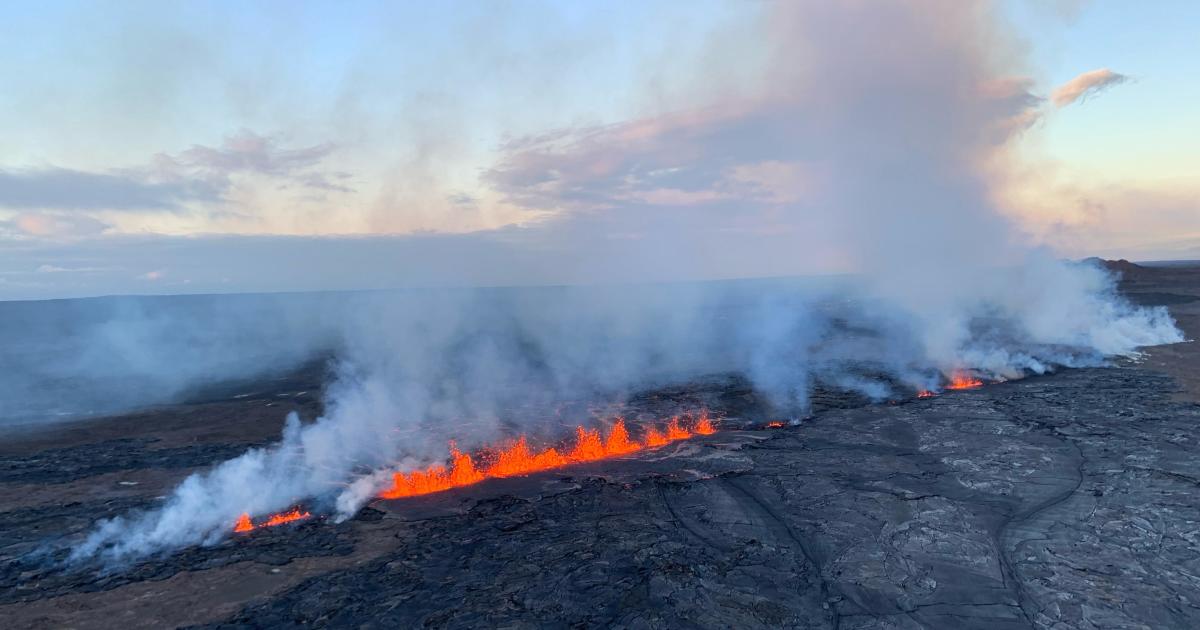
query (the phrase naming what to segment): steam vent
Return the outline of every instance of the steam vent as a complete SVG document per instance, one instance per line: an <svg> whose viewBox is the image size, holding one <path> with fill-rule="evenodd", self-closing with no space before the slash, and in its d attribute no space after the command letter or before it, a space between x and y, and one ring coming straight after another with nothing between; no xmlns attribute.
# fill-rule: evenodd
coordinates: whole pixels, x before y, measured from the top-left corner
<svg viewBox="0 0 1200 630"><path fill-rule="evenodd" d="M1200 333L1200 132L1192 97L1200 94L1199 3L1037 2L1006 0L331 2L124 2L11 0L0 11L0 630L368 628L480 629L1145 630L1200 628Z"/></svg>

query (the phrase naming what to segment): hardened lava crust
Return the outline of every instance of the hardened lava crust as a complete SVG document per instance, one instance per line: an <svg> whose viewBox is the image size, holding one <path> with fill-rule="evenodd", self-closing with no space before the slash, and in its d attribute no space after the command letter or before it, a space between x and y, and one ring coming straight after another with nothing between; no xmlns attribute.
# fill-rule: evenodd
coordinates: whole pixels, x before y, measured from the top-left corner
<svg viewBox="0 0 1200 630"><path fill-rule="evenodd" d="M874 405L834 391L818 391L813 416L772 428L773 411L737 378L645 393L629 402L631 418L702 404L720 418L719 432L633 455L396 501L375 501L351 520L337 524L319 516L107 571L62 571L46 543L79 540L95 520L154 506L184 476L276 437L288 409L309 420L319 414L320 368L189 403L18 434L0 447L0 617L12 628L542 627L719 628L1196 628L1200 621L1200 437L1200 354L1192 342L1148 350L1145 358L1096 369L1075 369L926 398ZM1122 288L1135 302L1168 306L1190 340L1200 334L1200 267L1145 268L1125 267Z"/></svg>

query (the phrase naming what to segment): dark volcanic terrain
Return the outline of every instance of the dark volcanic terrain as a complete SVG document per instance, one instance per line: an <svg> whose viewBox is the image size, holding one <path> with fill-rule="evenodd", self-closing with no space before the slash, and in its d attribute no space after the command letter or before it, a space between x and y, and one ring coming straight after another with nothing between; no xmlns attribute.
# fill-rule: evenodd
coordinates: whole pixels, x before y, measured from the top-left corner
<svg viewBox="0 0 1200 630"><path fill-rule="evenodd" d="M114 573L65 572L30 554L49 540L72 540L98 519L153 505L185 475L277 437L287 409L310 419L319 413L320 369L197 402L8 436L0 450L0 619L4 628L318 627L949 628L1196 628L1200 626L1200 443L1200 350L1188 343L1152 349L1143 360L1094 369L1080 369L896 404L862 405L832 393L818 398L818 413L796 426L767 430L762 405L738 382L717 381L634 401L647 414L659 406L703 402L723 418L719 432L642 454L412 499L375 502L346 524L317 519L231 537L217 546L192 548ZM1200 334L1200 268L1125 268L1122 288L1138 303L1168 305L1190 339Z"/></svg>

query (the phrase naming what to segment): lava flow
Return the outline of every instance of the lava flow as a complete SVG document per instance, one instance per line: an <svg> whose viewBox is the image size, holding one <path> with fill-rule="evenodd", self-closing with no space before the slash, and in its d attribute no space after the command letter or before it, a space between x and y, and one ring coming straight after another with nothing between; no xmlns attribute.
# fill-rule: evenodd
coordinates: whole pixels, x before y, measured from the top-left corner
<svg viewBox="0 0 1200 630"><path fill-rule="evenodd" d="M308 518L311 514L307 511L303 512L297 507L288 512L276 514L271 516L265 521L257 525L254 524L249 514L243 513L238 519L233 530L238 533L249 532L261 527L271 527Z"/></svg>
<svg viewBox="0 0 1200 630"><path fill-rule="evenodd" d="M422 470L394 473L392 485L379 494L382 499L393 499L428 494L477 483L487 479L522 475L631 453L699 435L708 435L716 431L707 413L703 411L690 430L683 427L677 418L672 418L664 429L648 428L640 441L631 438L623 420L618 419L603 438L598 429L577 428L574 446L566 453L550 447L536 452L531 450L524 435L505 448L494 451L490 464L482 468L477 466L472 456L453 449L450 465L434 465Z"/></svg>
<svg viewBox="0 0 1200 630"><path fill-rule="evenodd" d="M947 389L955 390L968 389L979 387L984 384L982 380L975 378L965 372L957 371L952 376L950 382L946 386Z"/></svg>
<svg viewBox="0 0 1200 630"><path fill-rule="evenodd" d="M393 473L393 485L379 494L379 498L392 499L423 495L477 483L489 478L510 477L623 455L700 435L708 435L716 432L713 423L706 412L702 412L690 430L683 427L676 416L661 430L650 426L640 442L631 438L623 420L618 419L602 439L599 429L577 428L575 442L569 452L561 453L556 449L548 448L535 453L530 449L526 437L522 436L505 448L486 452L491 463L483 468L477 467L471 455L452 449L451 465L434 465L424 470ZM311 513L295 508L289 512L277 514L256 525L247 513L242 514L235 523L234 532L242 533L308 518Z"/></svg>

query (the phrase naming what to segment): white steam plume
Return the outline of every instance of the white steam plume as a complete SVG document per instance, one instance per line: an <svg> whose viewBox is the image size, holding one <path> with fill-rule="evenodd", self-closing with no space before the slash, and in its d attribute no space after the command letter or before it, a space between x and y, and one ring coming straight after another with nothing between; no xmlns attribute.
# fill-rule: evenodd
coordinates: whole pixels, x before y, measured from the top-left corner
<svg viewBox="0 0 1200 630"><path fill-rule="evenodd" d="M420 466L445 457L450 438L466 449L499 439L517 423L522 431L551 437L561 426L536 410L563 400L613 399L637 389L718 372L742 372L782 409L801 412L814 379L834 383L880 398L892 385L854 370L861 362L909 387L932 387L941 375L963 367L1006 378L1066 365L1094 365L1144 346L1182 340L1164 309L1133 308L1115 295L1111 278L1093 266L1060 262L1028 249L991 201L988 165L1004 158L1006 144L1033 98L1013 79L1017 50L992 25L987 5L897 2L780 3L763 24L771 48L761 93L733 101L718 96L708 109L514 143L487 178L514 203L560 210L556 219L509 234L514 245L544 251L570 281L798 274L834 259L857 276L819 282L779 281L582 288L458 291L356 297L343 305L341 375L329 391L325 416L306 426L290 420L282 441L187 479L159 510L102 524L75 553L76 560L98 555L119 560L221 538L240 512L275 512L303 499L345 518L379 490L382 470Z"/></svg>

